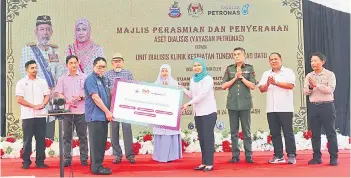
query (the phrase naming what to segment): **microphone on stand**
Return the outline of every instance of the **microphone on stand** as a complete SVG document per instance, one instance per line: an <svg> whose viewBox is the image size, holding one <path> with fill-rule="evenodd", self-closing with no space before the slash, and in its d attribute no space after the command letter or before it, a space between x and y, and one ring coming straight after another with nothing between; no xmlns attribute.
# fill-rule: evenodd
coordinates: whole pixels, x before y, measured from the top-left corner
<svg viewBox="0 0 351 178"><path fill-rule="evenodd" d="M52 107L53 109L48 111L48 113L62 113L66 112L65 108L66 100L57 96L55 93L54 95L50 102L51 102L51 103L53 107Z"/></svg>

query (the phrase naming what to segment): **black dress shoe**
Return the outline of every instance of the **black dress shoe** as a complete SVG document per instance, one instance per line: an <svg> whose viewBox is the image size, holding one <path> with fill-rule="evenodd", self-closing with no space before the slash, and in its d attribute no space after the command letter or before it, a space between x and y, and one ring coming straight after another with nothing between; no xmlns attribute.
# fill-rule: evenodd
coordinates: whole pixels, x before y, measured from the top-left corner
<svg viewBox="0 0 351 178"><path fill-rule="evenodd" d="M251 164L254 163L253 159L251 158L253 157L246 157L246 162Z"/></svg>
<svg viewBox="0 0 351 178"><path fill-rule="evenodd" d="M131 164L135 164L136 162L135 158L133 157L128 159Z"/></svg>
<svg viewBox="0 0 351 178"><path fill-rule="evenodd" d="M206 166L197 166L199 167L195 167L194 170L204 170Z"/></svg>
<svg viewBox="0 0 351 178"><path fill-rule="evenodd" d="M337 159L331 159L330 161L330 165L333 166L338 166L339 164Z"/></svg>
<svg viewBox="0 0 351 178"><path fill-rule="evenodd" d="M312 159L307 163L312 165L317 164L322 164L322 160L317 158L314 158Z"/></svg>
<svg viewBox="0 0 351 178"><path fill-rule="evenodd" d="M208 172L213 170L213 166L211 167L205 167L203 170L204 172Z"/></svg>
<svg viewBox="0 0 351 178"><path fill-rule="evenodd" d="M112 161L113 164L117 164L121 163L121 158L117 158Z"/></svg>
<svg viewBox="0 0 351 178"><path fill-rule="evenodd" d="M64 167L68 167L71 166L71 161L67 160L64 162Z"/></svg>
<svg viewBox="0 0 351 178"><path fill-rule="evenodd" d="M36 168L49 168L49 166L45 164L39 164L41 165L36 165Z"/></svg>
<svg viewBox="0 0 351 178"><path fill-rule="evenodd" d="M231 161L230 159L229 162L230 163L235 163L240 162L240 158L238 157L232 157Z"/></svg>
<svg viewBox="0 0 351 178"><path fill-rule="evenodd" d="M81 160L81 165L84 166L88 166L88 164L87 160L83 160L82 162Z"/></svg>
<svg viewBox="0 0 351 178"><path fill-rule="evenodd" d="M23 164L22 167L24 169L29 169L30 165L31 164Z"/></svg>
<svg viewBox="0 0 351 178"><path fill-rule="evenodd" d="M99 168L101 169L97 169L99 170L95 172L91 172L94 174L99 175L108 175L112 174L112 171L108 168Z"/></svg>

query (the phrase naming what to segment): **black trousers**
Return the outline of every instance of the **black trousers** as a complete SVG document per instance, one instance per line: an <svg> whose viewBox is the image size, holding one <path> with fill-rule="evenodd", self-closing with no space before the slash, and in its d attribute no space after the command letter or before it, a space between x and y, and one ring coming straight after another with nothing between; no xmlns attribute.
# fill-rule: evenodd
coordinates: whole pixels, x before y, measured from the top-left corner
<svg viewBox="0 0 351 178"><path fill-rule="evenodd" d="M34 135L36 142L36 165L40 165L44 164L44 161L46 157L45 152L46 147L45 143L46 127L46 119L45 117L43 118L38 118L24 119L22 120L23 140L23 152L22 154L23 164L31 164L30 155L32 151L32 141L33 135Z"/></svg>
<svg viewBox="0 0 351 178"><path fill-rule="evenodd" d="M212 166L213 164L214 150L214 128L216 123L217 117L217 113L212 113L212 114L201 116L195 116L195 123L199 138L202 156L202 163L203 165Z"/></svg>
<svg viewBox="0 0 351 178"><path fill-rule="evenodd" d="M251 115L250 110L239 110L241 111L233 110L228 110L230 125L232 152L232 156L235 157L239 157L240 153L240 149L238 143L239 135L238 137L239 126L239 122L240 120L242 130L244 137L244 141L245 157L252 157L252 147L251 128L250 130L251 122Z"/></svg>
<svg viewBox="0 0 351 178"><path fill-rule="evenodd" d="M283 135L284 135L286 151L289 156L296 156L296 145L294 136L292 123L293 121L293 112L273 112L271 113L267 113L268 122L274 148L274 155L280 158L283 157L283 145L282 141L281 132L283 129Z"/></svg>
<svg viewBox="0 0 351 178"><path fill-rule="evenodd" d="M78 136L79 140L80 158L81 161L86 161L88 158L88 150L87 129L87 124L85 120L84 114L80 114L82 115L70 115L64 116L63 124L63 128L64 134L63 132L64 152L64 156L65 160L71 161L72 159L71 153L72 147L72 140L74 127L76 128L76 132Z"/></svg>
<svg viewBox="0 0 351 178"><path fill-rule="evenodd" d="M333 102L329 102L331 103L315 104L311 104L310 108L310 127L312 131L312 138L313 158L320 159L322 154L320 150L321 144L321 127L323 126L324 129L329 143L329 148L328 150L331 158L337 158L338 156L338 146L335 128L335 107Z"/></svg>
<svg viewBox="0 0 351 178"><path fill-rule="evenodd" d="M52 141L55 137L55 130L56 120L54 120L50 122L46 121L46 129L47 127L46 132L46 138L52 139ZM54 116L49 116L52 117Z"/></svg>
<svg viewBox="0 0 351 178"><path fill-rule="evenodd" d="M91 121L93 122L88 122L89 136L90 157L91 163L90 167L92 172L96 172L98 171L102 168L102 164L104 159L106 142L107 140L108 126L108 122L106 121Z"/></svg>

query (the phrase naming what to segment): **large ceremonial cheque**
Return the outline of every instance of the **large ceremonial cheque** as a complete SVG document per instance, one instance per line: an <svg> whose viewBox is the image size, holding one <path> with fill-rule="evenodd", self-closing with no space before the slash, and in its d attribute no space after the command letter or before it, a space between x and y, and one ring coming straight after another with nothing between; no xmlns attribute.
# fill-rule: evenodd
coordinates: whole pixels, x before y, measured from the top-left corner
<svg viewBox="0 0 351 178"><path fill-rule="evenodd" d="M166 86L149 83L143 83L127 81L124 81L116 79L114 89L112 94L111 111L113 114L114 120L117 121L141 125L145 125L173 130L179 130L180 126L181 108L183 93L180 89L176 87Z"/></svg>

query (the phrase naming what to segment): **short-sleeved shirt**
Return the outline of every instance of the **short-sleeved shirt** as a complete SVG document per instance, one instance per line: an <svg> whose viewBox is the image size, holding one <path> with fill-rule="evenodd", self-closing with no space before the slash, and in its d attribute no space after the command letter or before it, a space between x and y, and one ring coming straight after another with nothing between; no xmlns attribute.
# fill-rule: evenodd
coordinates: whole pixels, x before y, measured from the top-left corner
<svg viewBox="0 0 351 178"><path fill-rule="evenodd" d="M310 95L309 97L309 101L312 102L319 102L332 101L334 100L334 96L333 94L335 90L336 86L336 78L334 73L324 68L323 69L320 74L315 73L314 71L307 74L306 78L304 82L304 92L306 95ZM316 87L311 90L309 88L309 84L308 80L311 76L312 77L316 80L317 84Z"/></svg>
<svg viewBox="0 0 351 178"><path fill-rule="evenodd" d="M249 110L253 107L252 100L251 90L239 79L234 82L234 84L228 89L227 104L227 109L232 110ZM241 66L242 74L242 76L249 81L250 81L255 84L256 84L255 74L253 66L249 64L245 64ZM223 82L227 82L233 79L235 76L237 72L236 64L233 64L228 66L223 77Z"/></svg>
<svg viewBox="0 0 351 178"><path fill-rule="evenodd" d="M76 76L72 76L69 72L59 77L57 84L55 88L55 92L62 94L67 100L71 101L73 98L73 96L83 96L85 95L84 90L84 84L86 77L87 76L83 73L77 72ZM73 104L77 106L76 108L74 107L70 107L66 104L66 109L68 109L72 112L77 113L84 113L85 111L85 105L84 100L79 100L81 101L75 101Z"/></svg>
<svg viewBox="0 0 351 178"><path fill-rule="evenodd" d="M93 73L86 78L84 86L85 96L85 116L86 122L99 121L106 121L106 117L104 111L101 110L95 103L92 98L92 94L96 94L100 97L107 108L110 108L110 94L109 90L107 86L107 82L105 77L101 77L96 74L94 71Z"/></svg>
<svg viewBox="0 0 351 178"><path fill-rule="evenodd" d="M104 75L107 79L109 89L113 89L114 85L115 79L119 78L120 79L131 81L135 80L134 79L132 74L129 70L125 69L123 69L119 72L116 72L116 71L112 69L112 70L107 71Z"/></svg>
<svg viewBox="0 0 351 178"><path fill-rule="evenodd" d="M50 90L49 90L47 82L43 79L38 77L36 79L32 80L27 76L26 77L19 80L16 85L16 96L21 96L25 99L24 100L34 105L38 105L43 103L44 99L45 96L50 94ZM21 114L20 118L22 119L41 118L46 116L38 116L41 114L47 114L47 109L45 108L38 110L21 105Z"/></svg>
<svg viewBox="0 0 351 178"><path fill-rule="evenodd" d="M267 113L276 112L294 112L293 92L292 89L286 89L279 87L275 85L269 85L267 92L266 99L266 111ZM274 77L275 81L277 82L281 82L290 83L294 85L295 85L295 76L294 71L290 69L283 66L282 66L279 72L276 73L271 70L268 70L264 72L258 85L258 86L262 86L266 84L268 79L270 76Z"/></svg>

